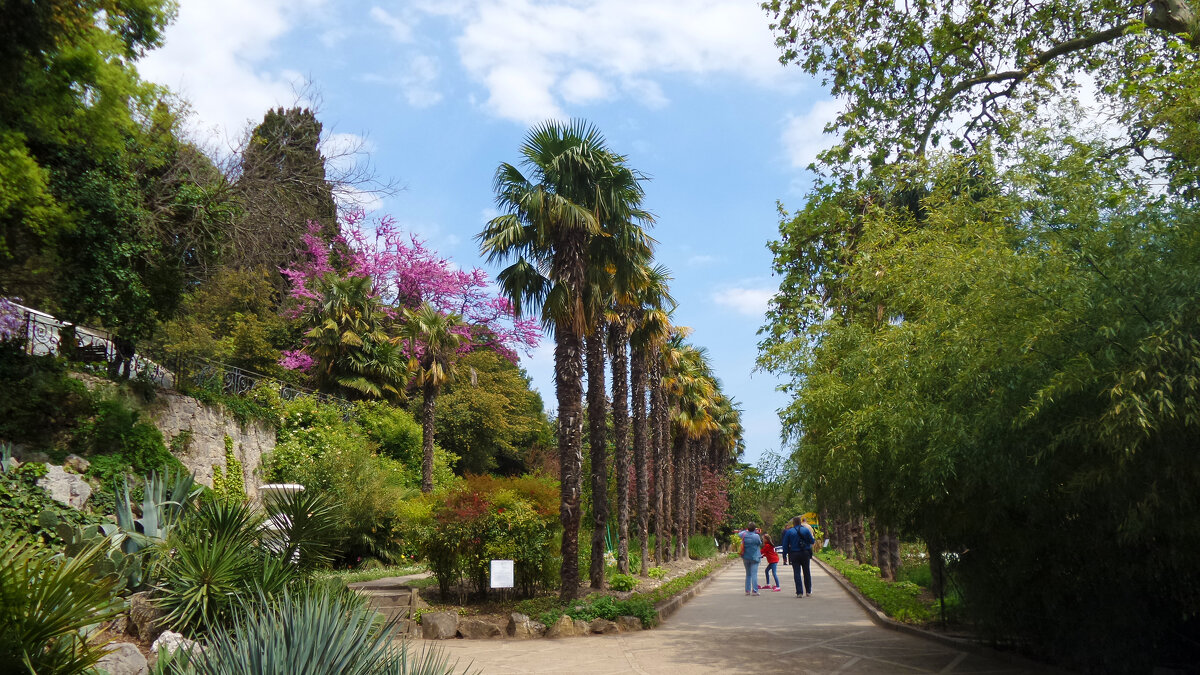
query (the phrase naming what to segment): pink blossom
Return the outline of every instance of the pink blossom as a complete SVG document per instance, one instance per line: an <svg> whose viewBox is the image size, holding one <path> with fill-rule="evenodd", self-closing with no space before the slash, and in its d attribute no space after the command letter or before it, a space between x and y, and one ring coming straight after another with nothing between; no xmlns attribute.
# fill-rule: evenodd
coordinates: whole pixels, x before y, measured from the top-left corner
<svg viewBox="0 0 1200 675"><path fill-rule="evenodd" d="M542 333L535 319L516 319L510 302L496 293L486 272L478 268L464 270L439 255L413 234L404 232L390 215L372 223L367 223L363 211L346 214L341 224L341 235L330 245L319 236L320 226L310 222L309 232L304 238L304 263L281 271L291 284L291 296L296 302L290 313L300 315L310 303L319 298L317 281L335 271L330 257L334 248L348 251L345 274L371 277L376 294L395 316L403 309L415 309L425 301L443 313L458 314L466 325L457 332L464 337L460 352L487 346L515 363L518 349L528 351L537 345Z"/></svg>
<svg viewBox="0 0 1200 675"><path fill-rule="evenodd" d="M281 352L282 356L278 363L285 369L306 372L311 369L315 362L312 356L301 350L286 350Z"/></svg>

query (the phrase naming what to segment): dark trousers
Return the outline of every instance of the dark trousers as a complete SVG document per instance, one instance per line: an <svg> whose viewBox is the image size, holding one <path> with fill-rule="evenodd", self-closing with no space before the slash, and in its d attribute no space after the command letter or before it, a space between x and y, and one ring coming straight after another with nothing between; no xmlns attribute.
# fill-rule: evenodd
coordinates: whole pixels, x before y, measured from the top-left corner
<svg viewBox="0 0 1200 675"><path fill-rule="evenodd" d="M790 552L788 555L788 561L792 566L797 596L804 594L811 594L812 590L812 583L810 563L812 555L811 551L806 550L801 552Z"/></svg>

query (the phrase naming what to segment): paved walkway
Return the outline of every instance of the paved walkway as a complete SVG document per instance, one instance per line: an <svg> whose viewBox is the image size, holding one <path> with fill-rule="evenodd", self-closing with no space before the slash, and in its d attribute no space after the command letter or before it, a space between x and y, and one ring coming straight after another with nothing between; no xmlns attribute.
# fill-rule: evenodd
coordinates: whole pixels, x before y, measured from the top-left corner
<svg viewBox="0 0 1200 675"><path fill-rule="evenodd" d="M636 633L551 640L453 640L437 642L461 667L469 663L484 674L557 673L687 675L742 672L891 674L896 673L947 673L996 674L1038 673L1043 671L1015 666L1004 659L974 654L875 625L847 593L814 564L814 595L810 598L795 598L790 567L780 566L785 590L752 598L744 595L744 570L735 562L658 629Z"/></svg>

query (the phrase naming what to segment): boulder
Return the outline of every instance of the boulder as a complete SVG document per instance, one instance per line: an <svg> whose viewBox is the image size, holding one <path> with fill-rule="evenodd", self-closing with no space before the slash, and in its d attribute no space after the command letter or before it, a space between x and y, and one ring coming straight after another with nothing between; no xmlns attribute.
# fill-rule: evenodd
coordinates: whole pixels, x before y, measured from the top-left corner
<svg viewBox="0 0 1200 675"><path fill-rule="evenodd" d="M639 631L643 629L642 619L634 616L621 616L617 618L616 624L621 632L630 632Z"/></svg>
<svg viewBox="0 0 1200 675"><path fill-rule="evenodd" d="M194 650L198 651L202 649L195 641L186 638L179 633L168 631L164 631L153 643L151 647L151 653L157 655L160 649L164 649L168 653L172 654L180 649L190 652Z"/></svg>
<svg viewBox="0 0 1200 675"><path fill-rule="evenodd" d="M128 632L136 636L144 642L150 642L156 639L164 630L162 622L165 613L152 603L150 591L132 594L129 599L128 626Z"/></svg>
<svg viewBox="0 0 1200 675"><path fill-rule="evenodd" d="M578 636L584 636L588 635L590 631L590 627L589 623L582 620L574 620L574 624L575 634Z"/></svg>
<svg viewBox="0 0 1200 675"><path fill-rule="evenodd" d="M532 639L541 637L545 634L547 629L545 625L531 619L526 615L514 612L510 615L506 633L510 637L516 639Z"/></svg>
<svg viewBox="0 0 1200 675"><path fill-rule="evenodd" d="M563 615L552 625L546 630L545 637L551 638L574 637L576 634L575 623L569 616Z"/></svg>
<svg viewBox="0 0 1200 675"><path fill-rule="evenodd" d="M47 475L37 480L37 484L46 490L53 499L76 509L81 509L90 497L92 489L85 479L76 474L67 473L61 466L47 464Z"/></svg>
<svg viewBox="0 0 1200 675"><path fill-rule="evenodd" d="M90 462L83 457L73 454L69 454L64 461L64 469L79 474L85 474L88 470L90 466Z"/></svg>
<svg viewBox="0 0 1200 675"><path fill-rule="evenodd" d="M495 623L486 619L476 618L466 618L459 621L457 631L464 639L490 639L503 637L504 633L500 627Z"/></svg>
<svg viewBox="0 0 1200 675"><path fill-rule="evenodd" d="M594 634L614 634L619 632L618 626L615 622L601 618L596 618L588 624L589 631Z"/></svg>
<svg viewBox="0 0 1200 675"><path fill-rule="evenodd" d="M98 661L95 665L95 670L102 670L111 675L145 675L149 670L148 662L135 645L130 643L114 643L107 646L112 650Z"/></svg>
<svg viewBox="0 0 1200 675"><path fill-rule="evenodd" d="M449 612L429 612L421 615L422 638L427 639L452 639L456 637L459 622L457 613Z"/></svg>

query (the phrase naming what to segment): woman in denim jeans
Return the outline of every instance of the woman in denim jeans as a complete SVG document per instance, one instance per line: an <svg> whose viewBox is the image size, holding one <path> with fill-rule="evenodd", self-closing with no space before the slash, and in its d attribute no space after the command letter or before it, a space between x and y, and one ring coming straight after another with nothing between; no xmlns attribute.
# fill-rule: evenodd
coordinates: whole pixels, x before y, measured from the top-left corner
<svg viewBox="0 0 1200 675"><path fill-rule="evenodd" d="M761 548L763 544L761 536L757 534L755 525L752 521L741 535L743 545L742 558L746 571L745 594L749 596L758 596L757 579L758 566L761 559Z"/></svg>

